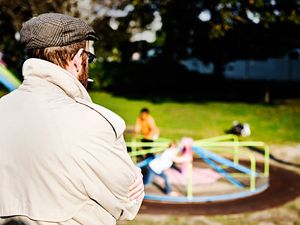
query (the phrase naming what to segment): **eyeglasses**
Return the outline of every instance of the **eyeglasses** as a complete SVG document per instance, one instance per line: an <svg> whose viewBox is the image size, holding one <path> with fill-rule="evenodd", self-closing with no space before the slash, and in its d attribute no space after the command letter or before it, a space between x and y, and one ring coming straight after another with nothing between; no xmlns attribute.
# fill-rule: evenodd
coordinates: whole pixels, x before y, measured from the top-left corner
<svg viewBox="0 0 300 225"><path fill-rule="evenodd" d="M96 58L96 55L92 54L92 53L85 50L82 51L85 52L87 54L88 58L88 62L89 64L93 62Z"/></svg>

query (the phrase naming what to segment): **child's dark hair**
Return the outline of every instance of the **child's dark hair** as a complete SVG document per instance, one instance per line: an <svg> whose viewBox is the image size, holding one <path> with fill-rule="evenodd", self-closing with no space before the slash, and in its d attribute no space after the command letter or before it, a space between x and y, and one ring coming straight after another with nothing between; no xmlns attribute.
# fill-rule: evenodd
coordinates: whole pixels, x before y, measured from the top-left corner
<svg viewBox="0 0 300 225"><path fill-rule="evenodd" d="M143 112L147 113L150 113L149 109L147 108L142 108L140 111L140 113L145 113Z"/></svg>

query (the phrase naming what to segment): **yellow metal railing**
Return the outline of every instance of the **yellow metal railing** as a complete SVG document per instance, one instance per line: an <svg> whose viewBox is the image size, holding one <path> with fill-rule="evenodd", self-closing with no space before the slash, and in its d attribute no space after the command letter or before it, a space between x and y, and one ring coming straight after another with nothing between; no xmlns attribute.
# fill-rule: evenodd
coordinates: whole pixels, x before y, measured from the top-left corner
<svg viewBox="0 0 300 225"><path fill-rule="evenodd" d="M200 146L205 148L206 147L249 147L258 147L262 148L263 151L264 149L264 174L267 178L269 175L270 153L269 146L268 146L263 142L247 141L246 143L245 141L241 142L206 142L198 141L193 143L195 144L194 145ZM237 155L233 156L236 157L237 157ZM235 150L235 152L239 152L237 151ZM238 157L237 160L238 162Z"/></svg>
<svg viewBox="0 0 300 225"><path fill-rule="evenodd" d="M268 146L264 142L248 141L239 142L238 137L235 135L228 134L228 135L219 136L205 139L197 140L193 142L193 146L198 146L212 150L219 153L228 153L229 151L233 152L233 162L238 165L240 156L245 156L249 158L250 164L250 173L249 177L250 181L249 190L254 191L256 187L256 178L259 174L256 170L256 159L253 153L248 151L241 151L239 147L258 147L264 149L264 172L263 176L268 177L269 175L270 151ZM129 154L136 163L136 156L142 156L151 153L155 154L164 151L168 147L172 140L166 139L160 139L159 141L151 142L139 142L134 139L130 142L127 142L127 146L132 150ZM193 167L192 163L189 163L188 171L187 184L187 197L191 199L193 197L192 180L192 173ZM150 149L143 149L148 147Z"/></svg>

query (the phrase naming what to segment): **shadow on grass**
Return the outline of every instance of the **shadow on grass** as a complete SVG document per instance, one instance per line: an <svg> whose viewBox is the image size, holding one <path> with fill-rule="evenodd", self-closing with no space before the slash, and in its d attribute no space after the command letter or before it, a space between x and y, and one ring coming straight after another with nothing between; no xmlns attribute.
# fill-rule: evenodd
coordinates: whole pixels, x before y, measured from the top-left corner
<svg viewBox="0 0 300 225"><path fill-rule="evenodd" d="M270 159L271 159L279 163L286 165L295 167L300 168L300 164L298 164L290 162L280 159L276 158L274 155L270 154ZM255 152L259 153L259 154L263 155L265 154L264 150L258 149L260 148L252 147L247 147L250 149Z"/></svg>

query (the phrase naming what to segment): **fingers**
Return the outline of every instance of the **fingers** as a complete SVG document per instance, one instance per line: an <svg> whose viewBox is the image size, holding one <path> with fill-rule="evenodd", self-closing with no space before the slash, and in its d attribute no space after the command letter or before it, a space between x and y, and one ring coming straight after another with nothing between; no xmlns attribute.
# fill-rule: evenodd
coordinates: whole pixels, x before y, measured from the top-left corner
<svg viewBox="0 0 300 225"><path fill-rule="evenodd" d="M143 180L139 178L136 178L134 182L129 188L129 192L130 194L133 193L134 195L134 192L139 192L137 191L143 190Z"/></svg>
<svg viewBox="0 0 300 225"><path fill-rule="evenodd" d="M143 198L144 193L144 189L143 185L139 185L136 190L135 188L134 191L129 192L129 198L130 200L139 199Z"/></svg>
<svg viewBox="0 0 300 225"><path fill-rule="evenodd" d="M140 168L139 167L135 175L137 175L135 180L133 184L129 187L128 198L131 200L137 199L142 197L142 199L144 195L144 191L143 176L142 176Z"/></svg>
<svg viewBox="0 0 300 225"><path fill-rule="evenodd" d="M139 168L137 168L136 173L136 178L133 184L130 185L129 190L130 191L140 184L141 183L143 182L143 175L141 173L141 169Z"/></svg>

